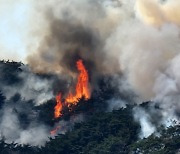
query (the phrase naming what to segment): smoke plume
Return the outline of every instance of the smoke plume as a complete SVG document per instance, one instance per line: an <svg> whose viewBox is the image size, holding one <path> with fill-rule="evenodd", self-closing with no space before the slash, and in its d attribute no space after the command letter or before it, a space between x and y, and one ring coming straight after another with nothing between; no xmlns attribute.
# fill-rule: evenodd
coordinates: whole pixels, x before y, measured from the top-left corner
<svg viewBox="0 0 180 154"><path fill-rule="evenodd" d="M30 24L26 27L32 27L25 30L32 35L22 41L26 48L26 61L34 73L54 74L61 78L67 73L65 89L71 86L77 76L76 61L82 59L89 73L92 90L98 89L97 78L102 75L109 75L113 76L113 83L119 86L118 90L120 93L127 92L133 99L117 98L112 98L108 100L109 104L109 110L120 107L123 107L130 102L140 105L144 101L151 101L147 112L140 108L134 110L134 118L139 121L142 127L141 137L146 137L155 131L157 126L161 124L166 125L170 119L179 120L180 110L180 106L178 102L180 96L179 63L180 56L179 52L180 46L180 10L179 12L180 3L176 0L159 1L157 0L100 0L63 0L40 2L32 0L30 3L30 14L35 16L29 18ZM38 79L29 73L21 75L29 81L20 91L21 96L28 100L34 98L37 105L42 104L54 96L53 90L46 85L52 85L52 81L43 80L43 83ZM13 96L15 92L7 93L10 89L4 88L7 98ZM158 122L152 119L156 114L159 117ZM43 92L38 95L34 94L37 91ZM17 128L18 123L11 123ZM140 112L141 116L137 113Z"/></svg>

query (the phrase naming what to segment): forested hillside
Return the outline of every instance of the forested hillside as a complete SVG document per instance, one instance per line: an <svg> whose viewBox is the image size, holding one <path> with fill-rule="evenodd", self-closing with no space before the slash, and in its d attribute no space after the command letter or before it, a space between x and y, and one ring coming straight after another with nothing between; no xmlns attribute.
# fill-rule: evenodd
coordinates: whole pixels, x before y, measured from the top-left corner
<svg viewBox="0 0 180 154"><path fill-rule="evenodd" d="M87 106L83 108L80 105L78 111L74 111L75 114L81 111L88 111L88 115L86 121L78 122L70 129L64 134L58 134L54 137L49 136L49 140L42 146L35 146L28 144L19 144L15 142L7 142L5 137L1 134L0 149L0 153L5 154L30 154L34 153L41 154L129 154L141 154L139 153L148 154L173 154L177 153L180 148L180 126L177 124L173 126L166 129L163 126L158 128L155 133L148 137L140 140L139 136L141 129L140 124L134 120L133 113L133 109L136 105L128 105L124 108L122 108L109 112L106 110L96 110L96 112L89 113L88 108L90 107L87 101ZM33 118L38 124L42 123L48 126L54 126L53 111L52 111L55 104L53 99L42 105L36 106L34 104L34 100L28 101L22 99L20 94L16 93L14 96L9 99L6 98L2 91L0 93L0 103L1 115L4 108L10 104L13 109L12 113L16 113L18 118L20 122L21 129L27 129ZM23 71L20 66L23 66L23 64L14 62L7 62L1 61L1 74L0 79L1 85L16 86L22 82L24 82L18 74ZM41 78L49 78L51 77L45 76L41 76ZM101 97L101 101L105 101L105 97ZM141 106L146 108L146 103ZM19 110L23 107L26 110ZM108 90L109 95L113 95ZM10 135L17 134L15 133ZM97 102L96 105L97 108Z"/></svg>
<svg viewBox="0 0 180 154"><path fill-rule="evenodd" d="M0 153L5 154L17 153L20 154L30 154L34 153L43 154L79 154L79 153L86 154L140 154L140 153L147 154L173 154L177 153L180 147L180 126L171 127L167 129L160 128L161 136L152 135L145 139L141 140L138 139L138 135L140 128L138 124L133 121L131 114L131 106L126 109L122 109L115 111L111 113L101 113L93 115L89 121L77 124L75 126L72 131L69 132L64 135L58 135L53 139L51 138L49 142L47 142L45 146L41 147L33 147L29 145L19 145L14 143L10 144L6 144L3 140L1 140L0 147Z"/></svg>

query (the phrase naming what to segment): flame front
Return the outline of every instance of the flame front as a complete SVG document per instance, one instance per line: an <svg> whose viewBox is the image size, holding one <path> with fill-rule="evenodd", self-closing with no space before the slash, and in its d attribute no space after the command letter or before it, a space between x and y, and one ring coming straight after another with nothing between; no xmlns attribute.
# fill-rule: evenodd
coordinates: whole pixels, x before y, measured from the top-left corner
<svg viewBox="0 0 180 154"><path fill-rule="evenodd" d="M79 100L83 97L87 100L90 98L89 85L89 79L87 71L84 66L82 60L78 60L77 63L77 68L80 73L78 77L78 81L76 85L76 91L74 95L71 93L70 92L66 99L66 103L71 104L77 104Z"/></svg>
<svg viewBox="0 0 180 154"><path fill-rule="evenodd" d="M54 117L57 118L61 117L62 115L61 110L62 112L63 106L62 104L67 105L67 107L70 107L72 103L72 105L77 105L80 99L84 97L86 101L87 100L90 98L89 78L88 73L84 65L83 64L82 60L78 60L76 64L77 68L79 72L78 79L76 86L76 90L74 95L72 92L69 92L69 93L66 98L64 104L61 100L61 93L56 96L56 105L54 109L55 109L54 113Z"/></svg>
<svg viewBox="0 0 180 154"><path fill-rule="evenodd" d="M57 118L61 116L62 114L61 113L63 106L62 107L61 97L61 93L57 95L56 98L56 105L54 109L55 110L54 113L54 117Z"/></svg>

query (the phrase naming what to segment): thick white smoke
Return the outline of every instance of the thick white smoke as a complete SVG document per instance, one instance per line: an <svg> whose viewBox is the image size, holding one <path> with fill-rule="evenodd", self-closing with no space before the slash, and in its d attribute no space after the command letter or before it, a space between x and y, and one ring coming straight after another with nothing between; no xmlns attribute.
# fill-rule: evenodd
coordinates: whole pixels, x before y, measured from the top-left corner
<svg viewBox="0 0 180 154"><path fill-rule="evenodd" d="M137 0L134 6L133 16L129 16L123 21L119 22L119 24L110 37L107 38L105 48L106 52L114 59L118 57L120 70L127 76L128 81L134 90L140 97L144 101L153 100L161 109L162 119L159 119L159 123L167 125L169 119L173 119L179 121L178 117L180 109L178 101L179 99L179 70L178 66L179 62L180 44L179 46L180 38L179 18L180 13L179 9L177 9L180 5L179 1L171 0L161 3L156 0ZM139 119L142 129L141 137L149 135L155 131L154 127L148 117L151 117L142 110L141 112L143 116L137 116L140 109L135 114L136 119ZM129 6L131 4L126 4ZM152 101L152 105L154 104Z"/></svg>
<svg viewBox="0 0 180 154"><path fill-rule="evenodd" d="M151 118L149 114L147 113L142 109L138 108L134 108L134 117L136 121L140 122L141 127L141 131L139 135L140 139L141 138L147 137L156 131L156 127L150 122Z"/></svg>
<svg viewBox="0 0 180 154"><path fill-rule="evenodd" d="M34 102L37 106L44 103L53 98L54 98L52 86L53 83L52 80L48 79L43 79L32 73L27 66L21 66L20 69L22 69L22 72L18 74L23 83L18 84L11 86L13 85L7 85L3 83L0 83L1 87L1 89L7 100L11 99L15 94L20 94L21 98L26 101L31 100L35 101ZM3 73L5 72L1 72L1 74Z"/></svg>
<svg viewBox="0 0 180 154"><path fill-rule="evenodd" d="M162 3L155 0L137 0L135 7L135 13L136 15L134 19L128 20L119 26L115 32L108 40L106 45L107 51L113 49L115 56L119 55L119 61L121 70L127 75L129 83L131 84L136 92L144 101L149 100L153 100L161 109L162 119L159 119L160 123L167 125L169 119L173 119L179 122L179 110L180 112L179 99L179 64L180 47L179 45L180 39L179 35L180 33L179 22L180 22L179 18L180 12L176 8L180 6L180 3L176 1L169 1ZM142 114L145 116L139 116L139 120L142 126L142 134L146 134L155 130L151 125L151 123L148 119L146 114ZM145 125L150 129L143 129Z"/></svg>
<svg viewBox="0 0 180 154"><path fill-rule="evenodd" d="M20 128L20 122L18 119L17 115L13 109L12 107L5 107L3 110L2 115L2 119L0 123L0 130L1 138L4 138L6 142L11 143L13 142L23 144L29 144L35 146L44 145L45 143L48 139L49 134L47 126L36 124L38 123L33 123L25 130Z"/></svg>

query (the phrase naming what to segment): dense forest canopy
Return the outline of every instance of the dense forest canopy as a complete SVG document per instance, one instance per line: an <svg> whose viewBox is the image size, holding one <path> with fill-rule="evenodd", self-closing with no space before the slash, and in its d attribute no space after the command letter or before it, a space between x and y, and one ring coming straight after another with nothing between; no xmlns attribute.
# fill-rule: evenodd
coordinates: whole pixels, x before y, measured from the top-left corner
<svg viewBox="0 0 180 154"><path fill-rule="evenodd" d="M158 127L158 129L155 134L143 139L140 139L139 136L141 129L140 124L134 119L133 114L133 108L137 106L132 104L114 111L110 112L106 110L98 110L95 112L87 114L87 119L83 122L78 122L69 130L64 134L59 134L54 137L49 137L49 141L46 142L44 146L33 146L29 144L20 144L13 142L6 142L6 137L2 136L0 144L0 153L5 154L18 153L23 154L40 153L45 154L43 153L66 154L77 154L81 153L88 154L108 154L112 153L121 154L125 154L129 153L133 154L144 153L146 154L151 153L151 154L160 153L164 154L177 153L180 148L180 126L177 124L168 128L162 126ZM0 102L1 114L4 107L10 105L13 107L13 111L17 114L22 128L27 129L32 120L30 115L34 114L34 112L39 113L33 119L50 126L54 126L53 113L53 108L55 104L54 100L51 100L45 104L37 106L33 106L35 105L33 100L27 101L21 99L21 95L17 93L8 100L3 93L3 89L0 94ZM20 67L24 64L13 62L7 62L1 61L0 64L1 71L3 72L0 79L4 85L13 86L22 82L21 78L18 74L23 71ZM74 111L76 114L83 111L88 111L89 106L87 101L87 108L81 106ZM141 107L148 109L148 102L147 102L143 104L142 103ZM19 106L27 109L20 111ZM102 97L101 101L107 100L100 95ZM68 118L69 115L65 115L65 119ZM25 103L25 106L19 105ZM46 76L40 78L48 78ZM28 111L28 115L26 112L23 111Z"/></svg>

